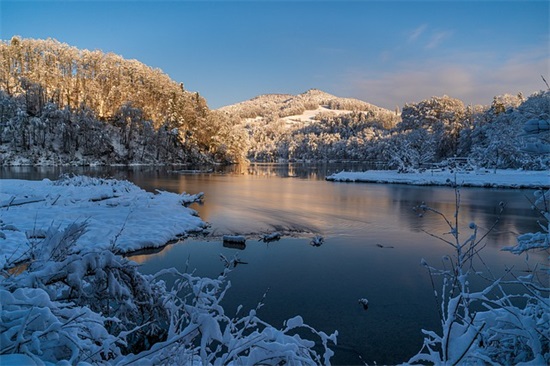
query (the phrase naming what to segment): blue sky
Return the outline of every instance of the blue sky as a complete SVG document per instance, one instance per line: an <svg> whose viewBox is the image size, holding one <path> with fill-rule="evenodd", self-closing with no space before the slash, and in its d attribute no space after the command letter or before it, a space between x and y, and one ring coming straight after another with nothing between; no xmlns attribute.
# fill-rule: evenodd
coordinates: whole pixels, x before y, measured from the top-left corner
<svg viewBox="0 0 550 366"><path fill-rule="evenodd" d="M528 95L545 87L540 74L550 81L550 38L549 23L550 1L240 1L20 1L0 0L0 38L7 41L14 35L38 39L53 38L79 48L112 52L162 70L177 82L183 82L187 90L197 91L206 98L210 107L215 108L267 93L301 93L313 87L339 96L358 98L389 109L435 96L448 95L472 104L490 104L494 95L521 92Z"/></svg>

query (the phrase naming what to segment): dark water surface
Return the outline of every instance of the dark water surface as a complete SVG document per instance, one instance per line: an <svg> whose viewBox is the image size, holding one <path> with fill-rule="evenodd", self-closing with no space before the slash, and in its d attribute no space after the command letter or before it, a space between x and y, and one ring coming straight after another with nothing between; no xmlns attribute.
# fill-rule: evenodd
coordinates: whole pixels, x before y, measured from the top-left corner
<svg viewBox="0 0 550 366"><path fill-rule="evenodd" d="M306 165L259 165L220 172L176 173L164 168L3 168L1 178L54 179L64 172L127 179L148 190L160 189L178 192L205 193L204 205L194 205L201 218L211 224L211 237L206 239L187 239L182 243L169 246L159 253L133 257L147 274L174 266L184 271L187 259L198 275L217 276L223 268L219 255L231 256L237 253L246 264L240 265L229 275L232 286L224 300L226 312L231 315L241 303L245 309L254 308L267 290L265 304L258 312L259 317L279 328L286 319L301 314L307 324L328 333L338 329L339 335L333 364L359 364L363 358L367 363L392 364L406 361L420 349L423 339L421 329L439 330L439 321L430 280L425 268L419 264L422 258L438 268L442 265L442 256L453 253L448 245L428 235L425 231L448 238L449 227L435 215L418 216L411 208L423 202L453 218L455 210L454 189L447 187L419 187L399 185L338 183L324 181L325 175L355 167L339 165L312 166ZM470 235L468 224L473 221L486 230L497 220L500 202L506 202L506 210L496 227L487 237L482 256L495 275L512 266L519 273L535 263L545 261L545 254L532 254L527 264L525 259L500 250L504 246L513 245L518 233L538 231L535 214L530 209L531 190L519 190L466 188L461 190L459 220L465 238ZM249 237L244 250L224 247L220 238L223 234L243 234ZM261 242L258 235L278 230L286 234L281 240L270 243ZM317 233L326 239L321 247L310 246L310 240ZM369 308L366 312L358 301L361 297L369 299ZM472 282L474 286L484 284L481 280Z"/></svg>

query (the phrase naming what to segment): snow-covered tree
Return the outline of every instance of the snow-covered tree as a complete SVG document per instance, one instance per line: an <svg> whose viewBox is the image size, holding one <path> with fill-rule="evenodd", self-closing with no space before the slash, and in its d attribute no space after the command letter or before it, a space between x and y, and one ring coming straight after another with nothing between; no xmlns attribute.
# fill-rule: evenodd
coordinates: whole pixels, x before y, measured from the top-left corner
<svg viewBox="0 0 550 366"><path fill-rule="evenodd" d="M419 129L411 130L393 136L387 140L389 147L385 152L386 156L382 159L389 162L388 167L397 169L402 172L407 172L421 168L427 164L433 162L435 155L435 141L433 135L424 129L420 128Z"/></svg>
<svg viewBox="0 0 550 366"><path fill-rule="evenodd" d="M441 97L433 97L416 104L406 104L403 108L401 115L402 120L397 126L397 131L403 131L423 129L430 133L434 137L436 144L436 159L443 159L449 157L456 156L458 152L458 139L465 122L465 114L466 110L462 101L446 96Z"/></svg>
<svg viewBox="0 0 550 366"><path fill-rule="evenodd" d="M4 91L3 99L22 99L22 113L12 113L3 120L3 127L9 117L12 123L19 123L15 149L22 159L30 159L31 155L43 157L53 151L40 152L31 148L29 129L30 118L35 117L43 121L34 125L40 128L48 123L43 115L47 112L46 104L55 105L58 110L66 110L69 115L64 124L56 126L57 132L62 135L62 153L67 155L70 162L83 164L90 160L109 161L115 163L136 161L140 157L146 157L141 142L134 141L139 133L135 130L147 124L152 126L154 131L160 135L154 140L168 145L154 147L155 152L148 155L162 157L164 163L199 162L213 160L210 150L214 150L221 161L233 160L223 155L225 151L239 157L245 153L235 149L245 149L246 145L225 143L227 149L217 150L212 146L214 141L222 139L217 130L208 128L212 121L206 101L199 94L187 91L158 69L151 68L135 60L127 60L115 54L96 51L80 50L54 40L37 40L15 37L10 41L0 41L0 89ZM95 127L102 126L104 134L115 134L112 139L114 156L95 156L82 159L81 154L88 155L89 149L81 151L80 140L90 140L94 136L86 137L81 135L90 132L88 128L80 129L78 111L88 109L86 121L92 116L103 124L94 123ZM12 155L4 156L3 162L8 163L17 159ZM177 130L180 136L177 140L173 135L165 132ZM127 116L131 104L133 118ZM148 143L152 140L147 136ZM187 151L181 150L182 145Z"/></svg>

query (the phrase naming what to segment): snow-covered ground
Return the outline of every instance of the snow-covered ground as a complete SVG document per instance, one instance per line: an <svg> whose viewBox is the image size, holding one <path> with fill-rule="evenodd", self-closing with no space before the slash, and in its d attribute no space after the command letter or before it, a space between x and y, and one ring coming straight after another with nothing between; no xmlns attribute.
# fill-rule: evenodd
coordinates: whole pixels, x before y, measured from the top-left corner
<svg viewBox="0 0 550 366"><path fill-rule="evenodd" d="M513 188L550 188L550 172L546 171L497 170L490 170L480 169L476 171L463 171L453 172L449 170L427 170L421 173L400 173L394 170L374 170L362 172L347 172L343 171L326 177L328 181L349 182L382 183L392 183L416 185L449 185L455 182L459 185L470 187Z"/></svg>
<svg viewBox="0 0 550 366"><path fill-rule="evenodd" d="M298 115L293 115L280 118L282 119L288 127L296 125L307 125L314 122L319 114L331 114L335 116L339 116L352 113L354 112L351 110L343 110L331 109L325 106L320 106L316 109L310 110L306 110L302 113ZM244 118L245 124L260 122L264 120L265 117L259 116L252 118Z"/></svg>
<svg viewBox="0 0 550 366"><path fill-rule="evenodd" d="M158 247L189 232L198 231L205 227L205 223L196 215L195 211L183 206L199 198L196 196L159 191L155 193L147 192L127 181L92 178L79 176L55 181L48 180L34 181L4 179L0 180L0 267L10 260L24 259L30 243L39 242L50 228L63 229L73 223L86 221L88 231L80 238L78 245L82 247L95 248L105 248L113 246L117 252L127 252L144 248Z"/></svg>

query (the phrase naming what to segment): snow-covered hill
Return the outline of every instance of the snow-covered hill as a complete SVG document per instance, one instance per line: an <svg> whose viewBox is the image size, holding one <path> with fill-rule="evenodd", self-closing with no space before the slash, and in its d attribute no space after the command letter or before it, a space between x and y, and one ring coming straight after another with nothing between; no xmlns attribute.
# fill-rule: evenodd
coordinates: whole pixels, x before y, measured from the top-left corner
<svg viewBox="0 0 550 366"><path fill-rule="evenodd" d="M248 159L256 161L271 161L301 159L359 159L365 152L358 152L355 145L365 145L365 141L370 140L395 126L399 119L396 113L357 99L337 97L317 89L312 89L298 95L282 94L266 94L232 105L220 108L217 112L228 117L247 131L249 136L249 144Z"/></svg>
<svg viewBox="0 0 550 366"><path fill-rule="evenodd" d="M238 116L242 118L273 117L283 118L292 116L291 120L296 120L311 121L318 113L330 111L335 112L339 115L356 111L369 111L379 114L394 114L394 112L385 109L357 99L338 97L317 89L311 89L303 93L297 95L283 94L267 94L258 96L249 100L220 108L219 111Z"/></svg>

